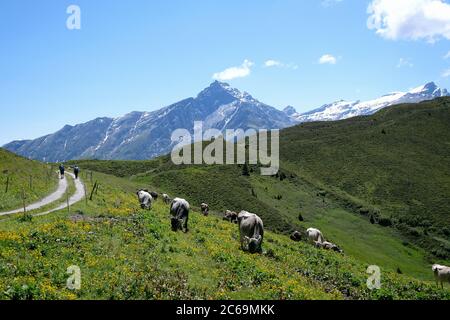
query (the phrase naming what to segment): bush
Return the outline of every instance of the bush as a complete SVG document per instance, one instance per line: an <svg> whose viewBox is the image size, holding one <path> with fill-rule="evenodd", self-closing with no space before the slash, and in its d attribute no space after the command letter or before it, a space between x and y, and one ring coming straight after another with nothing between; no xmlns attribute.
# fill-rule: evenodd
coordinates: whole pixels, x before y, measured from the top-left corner
<svg viewBox="0 0 450 320"><path fill-rule="evenodd" d="M360 210L359 208L359 213L362 215L366 216L369 215L370 211L368 208L361 208Z"/></svg>
<svg viewBox="0 0 450 320"><path fill-rule="evenodd" d="M392 221L388 218L383 217L379 218L378 223L382 226L388 227L392 225Z"/></svg>
<svg viewBox="0 0 450 320"><path fill-rule="evenodd" d="M32 214L26 213L22 215L18 218L18 221L23 222L31 222L33 218Z"/></svg>
<svg viewBox="0 0 450 320"><path fill-rule="evenodd" d="M450 236L450 229L447 227L443 227L441 231L442 231L442 233L446 236Z"/></svg>

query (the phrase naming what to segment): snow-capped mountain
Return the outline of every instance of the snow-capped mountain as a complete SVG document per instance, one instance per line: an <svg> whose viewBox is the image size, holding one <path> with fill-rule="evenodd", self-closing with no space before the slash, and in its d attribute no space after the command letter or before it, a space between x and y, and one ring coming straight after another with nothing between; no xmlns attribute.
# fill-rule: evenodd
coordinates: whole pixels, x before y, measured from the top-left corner
<svg viewBox="0 0 450 320"><path fill-rule="evenodd" d="M296 109L292 106L288 106L283 109L283 112L289 116L293 116L293 115L297 114L297 113Z"/></svg>
<svg viewBox="0 0 450 320"><path fill-rule="evenodd" d="M293 114L291 109L287 114L297 121L300 122L327 121L331 121L340 120L357 116L366 115L370 115L385 107L403 103L415 103L427 100L431 100L438 97L449 96L448 90L439 88L433 81L424 85L411 90L407 92L396 92L388 94L376 99L368 101L345 101L343 100L324 105L324 106L302 114L294 113Z"/></svg>
<svg viewBox="0 0 450 320"><path fill-rule="evenodd" d="M89 122L73 126L66 126L58 132L34 140L20 141L14 141L4 146L4 148L26 157L43 161L55 162L82 158L139 160L152 158L170 152L173 146L171 139L172 132L177 129L186 129L193 133L194 121L204 121L204 129L214 128L222 131L228 129L279 129L294 125L295 121L281 111L260 102L247 93L231 87L227 84L216 81L193 98L189 98L169 106L153 112L133 112L115 119L109 118L99 118Z"/></svg>

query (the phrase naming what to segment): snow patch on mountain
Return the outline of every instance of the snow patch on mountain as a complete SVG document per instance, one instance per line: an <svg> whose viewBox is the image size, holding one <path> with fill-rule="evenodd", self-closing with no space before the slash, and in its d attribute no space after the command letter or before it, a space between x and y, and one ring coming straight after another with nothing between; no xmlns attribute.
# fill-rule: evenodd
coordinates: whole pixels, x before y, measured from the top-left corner
<svg viewBox="0 0 450 320"><path fill-rule="evenodd" d="M448 90L439 88L434 82L431 82L413 89L407 92L394 92L383 96L379 98L367 101L345 101L343 100L334 102L308 112L301 114L297 113L289 115L294 119L299 122L328 121L333 121L345 119L357 116L370 115L384 108L394 105L404 103L415 103L427 100L431 100L440 97L449 96Z"/></svg>

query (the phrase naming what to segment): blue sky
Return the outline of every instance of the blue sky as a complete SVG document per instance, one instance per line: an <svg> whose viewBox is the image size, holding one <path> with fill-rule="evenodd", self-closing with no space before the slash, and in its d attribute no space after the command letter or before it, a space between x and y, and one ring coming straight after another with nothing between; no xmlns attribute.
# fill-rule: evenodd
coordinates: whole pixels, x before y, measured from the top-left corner
<svg viewBox="0 0 450 320"><path fill-rule="evenodd" d="M0 145L15 139L33 138L56 131L66 124L76 124L101 116L118 116L134 110L151 111L196 94L216 78L226 78L231 85L249 92L259 100L279 108L292 104L299 111L305 111L339 99L369 99L393 91L406 90L429 81L436 81L440 86L450 88L450 5L444 0L234 0L223 1L207 0L166 0L162 1L136 0L125 1L89 0L16 0L0 2ZM72 3L81 8L81 30L70 30L66 28L67 8Z"/></svg>

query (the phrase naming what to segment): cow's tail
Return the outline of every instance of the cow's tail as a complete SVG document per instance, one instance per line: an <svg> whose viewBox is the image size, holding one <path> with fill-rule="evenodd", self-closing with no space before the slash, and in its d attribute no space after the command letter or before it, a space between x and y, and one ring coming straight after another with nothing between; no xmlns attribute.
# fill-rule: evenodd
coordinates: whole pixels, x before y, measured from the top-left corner
<svg viewBox="0 0 450 320"><path fill-rule="evenodd" d="M253 237L255 239L261 237L260 239L262 239L264 231L263 228L263 226L258 222L255 227Z"/></svg>

